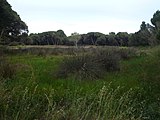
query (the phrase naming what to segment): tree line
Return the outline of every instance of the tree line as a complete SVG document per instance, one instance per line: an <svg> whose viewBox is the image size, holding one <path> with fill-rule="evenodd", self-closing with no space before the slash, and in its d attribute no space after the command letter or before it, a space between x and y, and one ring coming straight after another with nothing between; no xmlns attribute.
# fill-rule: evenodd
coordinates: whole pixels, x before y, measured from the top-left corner
<svg viewBox="0 0 160 120"><path fill-rule="evenodd" d="M114 46L141 46L156 45L160 43L160 11L158 10L154 13L152 19L151 17L151 21L152 25L148 24L144 20L140 26L140 30L134 33L121 32L115 33L116 32L111 32L107 35L99 32L90 32L86 34L80 34L76 33L76 32L67 37L63 30L53 31L44 32L36 34L37 33L32 33L28 35L29 29L28 31L28 27L25 22L23 22L18 14L13 10L12 9L11 5L5 0L1 0L0 3L0 44L13 45L21 44L30 45L68 45L72 46L93 45L98 45L105 46L103 45Z"/></svg>

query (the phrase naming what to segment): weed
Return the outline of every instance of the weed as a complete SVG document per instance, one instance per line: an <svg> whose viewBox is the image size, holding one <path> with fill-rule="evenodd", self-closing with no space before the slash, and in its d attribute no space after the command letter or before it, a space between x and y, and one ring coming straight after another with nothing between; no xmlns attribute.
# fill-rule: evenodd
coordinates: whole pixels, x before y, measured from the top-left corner
<svg viewBox="0 0 160 120"><path fill-rule="evenodd" d="M101 64L97 64L97 62L93 57L92 55L82 54L84 55L77 55L79 56L74 55L74 56L65 57L58 71L58 75L59 77L63 76L61 77L66 77L70 74L73 74L77 77L75 78L82 79L95 79L100 78L103 71L101 69Z"/></svg>
<svg viewBox="0 0 160 120"><path fill-rule="evenodd" d="M28 87L24 88L20 87L22 86L17 86L12 89L13 90L1 89L0 104L1 111L0 109L0 119L15 119L19 120L42 119L47 120L72 119L81 120L81 119L85 120L90 119L97 120L102 119L111 120L109 119L119 120L130 119L134 120L141 119L143 112L143 103L142 101L139 105L138 96L135 98L132 97L135 95L134 90L130 89L130 90L124 93L120 94L122 88L118 87L114 90L108 86L104 85L98 92L94 91L90 95L86 93L83 97L78 95L79 93L75 91L66 91L65 96L66 94L67 99L65 99L65 104L61 104L62 97L59 101L55 101L55 93L56 91L52 89L51 90L47 89L39 89L38 85L33 85L29 88ZM1 93L5 90L5 95ZM136 107L138 103L139 107Z"/></svg>
<svg viewBox="0 0 160 120"><path fill-rule="evenodd" d="M16 70L13 64L10 63L6 58L2 57L0 57L0 78L8 79L7 78L9 79L13 77L15 75L16 71Z"/></svg>

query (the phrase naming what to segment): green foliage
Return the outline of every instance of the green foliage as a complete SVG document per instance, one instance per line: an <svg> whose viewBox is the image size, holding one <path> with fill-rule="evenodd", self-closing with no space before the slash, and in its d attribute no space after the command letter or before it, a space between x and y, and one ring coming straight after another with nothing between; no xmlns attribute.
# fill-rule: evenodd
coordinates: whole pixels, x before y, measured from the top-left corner
<svg viewBox="0 0 160 120"><path fill-rule="evenodd" d="M107 45L107 39L105 35L101 35L101 36L97 38L96 43L96 45L102 45L100 46L104 45Z"/></svg>
<svg viewBox="0 0 160 120"><path fill-rule="evenodd" d="M15 66L11 64L8 60L1 56L0 59L0 79L9 79L13 78L14 74L15 76L16 71Z"/></svg>
<svg viewBox="0 0 160 120"><path fill-rule="evenodd" d="M75 119L79 120L84 119L84 120L91 119L108 119L121 120L128 119L132 118L134 120L143 118L143 108L144 104L143 102L139 103L140 93L135 91L131 89L123 93L122 93L122 88L118 87L116 89L112 89L109 85L103 85L98 91L94 91L90 94L86 94L85 91L82 96L78 91L81 91L81 89L71 90L72 89L67 89L64 94L62 98L57 100L56 95L58 91L51 89L40 89L40 87L36 85L31 85L30 88L28 87L23 88L22 86L16 86L11 89L5 88L5 84L0 84L0 119L8 119L6 120L13 119L21 120L40 119L50 120L69 119Z"/></svg>
<svg viewBox="0 0 160 120"><path fill-rule="evenodd" d="M135 48L122 48L118 50L117 53L119 56L120 54L120 58L124 60L128 60L132 58L134 58L138 56L137 51L137 49Z"/></svg>
<svg viewBox="0 0 160 120"><path fill-rule="evenodd" d="M108 39L109 45L114 46L118 46L118 40L117 42L116 37L115 32L114 34L113 32L109 34Z"/></svg>
<svg viewBox="0 0 160 120"><path fill-rule="evenodd" d="M99 49L97 50L95 55L95 59L97 60L100 65L101 63L101 65L105 72L106 71L119 71L120 69L120 56L121 55L117 54L117 49L115 48L111 49L113 48L109 49L101 49L103 50Z"/></svg>
<svg viewBox="0 0 160 120"><path fill-rule="evenodd" d="M84 39L80 42L86 45L96 45L97 38L104 35L104 34L97 32L90 32L86 34L85 34L82 36L83 38Z"/></svg>
<svg viewBox="0 0 160 120"><path fill-rule="evenodd" d="M157 28L155 29L160 29L160 11L158 9L154 14L152 19L151 20L152 24Z"/></svg>
<svg viewBox="0 0 160 120"><path fill-rule="evenodd" d="M140 30L146 30L147 26L146 28L146 24L144 20L140 26Z"/></svg>
<svg viewBox="0 0 160 120"><path fill-rule="evenodd" d="M94 59L94 56L90 55L82 54L84 55L73 56L64 58L64 59L61 65L60 66L60 67L57 74L59 78L60 77L66 77L71 74L76 76L76 79L87 79L89 80L96 79L100 78L103 71L101 69L101 64L97 64L99 63Z"/></svg>
<svg viewBox="0 0 160 120"><path fill-rule="evenodd" d="M102 77L105 71L116 71L120 69L119 60L120 62L119 56L115 53L117 52L108 51L108 49L104 50L102 50L98 49L95 53L89 53L72 56L67 57L65 58L60 66L58 73L58 76L60 76L66 77L70 74L74 75L79 79L89 79L87 80L97 79Z"/></svg>
<svg viewBox="0 0 160 120"><path fill-rule="evenodd" d="M28 43L30 44L37 45L62 45L67 44L68 40L65 34L62 30L57 30L59 31L52 31L46 32L35 34L30 34L28 38L29 38L32 43Z"/></svg>
<svg viewBox="0 0 160 120"><path fill-rule="evenodd" d="M72 33L72 35L67 37L66 36L62 30L58 30L57 32L55 31L46 32L35 34L30 34L28 38L24 40L20 40L22 41L26 44L31 45L62 45L75 46L90 45L94 45L98 46L98 45L102 46L106 45L113 46L128 46L128 42L130 35L126 32L120 32L116 34L115 33L111 33L108 35L103 34L98 32L90 32L86 34L84 34Z"/></svg>
<svg viewBox="0 0 160 120"><path fill-rule="evenodd" d="M8 82L4 81L0 81L0 119L43 119L85 119L113 119L117 120L122 119L140 119L159 120L160 116L160 107L159 100L160 96L159 85L160 84L159 79L160 64L159 59L159 46L154 48L147 47L139 48L138 52L142 52L147 54L122 61L120 65L121 67L120 71L106 72L103 79L91 81L83 80L85 81L79 81L75 80L71 77L66 79L58 78L53 77L54 71L58 68L62 61L61 60L66 56L49 56L47 57L35 56L27 54L17 55L13 55L7 54L7 56L12 63L16 63L29 66L29 68L18 69L20 70L12 80ZM130 48L123 48L121 53L118 48L114 49L113 48L107 51L113 50L121 56L126 51ZM90 52L98 54L96 49L90 49ZM130 49L127 53L130 56L134 50ZM99 47L103 51L104 47ZM76 54L81 56L81 53Z"/></svg>
<svg viewBox="0 0 160 120"><path fill-rule="evenodd" d="M119 45L122 46L128 46L129 39L131 35L126 32L119 32L118 34L117 32L116 38L118 42Z"/></svg>
<svg viewBox="0 0 160 120"><path fill-rule="evenodd" d="M126 45L133 46L146 46L151 45L151 46L159 44L159 41L156 39L160 38L157 36L159 36L159 32L158 32L160 28L160 12L159 9L157 12L156 10L156 14L155 12L152 19L151 18L151 23L156 27L154 27L147 23L147 25L144 20L140 26L140 30L131 35L131 37L128 37L128 41L124 44ZM113 42L114 39L114 44L115 46L116 44L115 37L112 37L116 35L113 33L109 34L111 35L109 39L110 39L112 40L109 40ZM125 38L121 39L119 39L120 38L122 37L118 37L118 39L120 46L121 45L123 45L123 43L125 40Z"/></svg>
<svg viewBox="0 0 160 120"><path fill-rule="evenodd" d="M1 0L0 3L0 42L1 40L1 39L5 37L9 38L16 37L19 35L20 35L24 32L28 33L26 32L28 32L28 28L26 24L24 23L16 12L12 10L11 5L5 0Z"/></svg>
<svg viewBox="0 0 160 120"><path fill-rule="evenodd" d="M22 42L14 42L16 41L9 43L9 46L13 46L24 45L24 43Z"/></svg>
<svg viewBox="0 0 160 120"><path fill-rule="evenodd" d="M151 37L151 33L147 30L141 30L143 31L139 31L134 34L132 34L132 36L130 38L129 45L132 46L148 46L149 44L149 38Z"/></svg>
<svg viewBox="0 0 160 120"><path fill-rule="evenodd" d="M156 37L159 41L160 39L160 30L158 30Z"/></svg>
<svg viewBox="0 0 160 120"><path fill-rule="evenodd" d="M75 32L71 34L72 35L68 37L69 42L72 43L73 43L73 46L74 44L77 48L78 44L78 40L79 42L81 38L82 38L80 34L76 32Z"/></svg>

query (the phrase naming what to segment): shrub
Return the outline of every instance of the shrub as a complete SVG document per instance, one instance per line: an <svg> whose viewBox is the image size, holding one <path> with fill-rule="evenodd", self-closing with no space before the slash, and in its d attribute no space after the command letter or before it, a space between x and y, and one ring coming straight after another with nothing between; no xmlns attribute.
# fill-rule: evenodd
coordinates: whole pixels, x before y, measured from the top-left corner
<svg viewBox="0 0 160 120"><path fill-rule="evenodd" d="M87 53L76 55L68 56L64 58L62 63L61 64L57 73L57 76L60 77L67 77L71 74L76 76L76 78L81 79L91 79L91 80L95 79L102 78L104 73L110 71L115 71L120 70L120 65L119 63L120 59L118 55L114 52L101 50L98 50L93 53Z"/></svg>
<svg viewBox="0 0 160 120"><path fill-rule="evenodd" d="M119 54L116 53L116 49L112 50L113 49L100 49L98 50L97 50L95 54L95 58L105 71L115 71L120 70L120 58Z"/></svg>
<svg viewBox="0 0 160 120"><path fill-rule="evenodd" d="M76 55L65 57L62 63L59 68L58 73L58 77L66 77L70 74L74 74L76 78L81 79L95 79L100 78L102 73L103 73L103 70L101 68L101 64L98 64L97 62L92 55L84 54L80 55L76 56Z"/></svg>
<svg viewBox="0 0 160 120"><path fill-rule="evenodd" d="M137 50L133 48L122 48L120 49L118 50L120 51L117 51L121 58L125 60L132 58L136 56L137 56Z"/></svg>
<svg viewBox="0 0 160 120"><path fill-rule="evenodd" d="M13 66L10 62L9 64L9 60L8 62L4 57L0 57L0 78L5 78L3 79L12 78L13 77L16 71L14 65Z"/></svg>
<svg viewBox="0 0 160 120"><path fill-rule="evenodd" d="M9 46L15 46L22 45L26 45L24 43L20 42L14 42L16 41L9 43Z"/></svg>

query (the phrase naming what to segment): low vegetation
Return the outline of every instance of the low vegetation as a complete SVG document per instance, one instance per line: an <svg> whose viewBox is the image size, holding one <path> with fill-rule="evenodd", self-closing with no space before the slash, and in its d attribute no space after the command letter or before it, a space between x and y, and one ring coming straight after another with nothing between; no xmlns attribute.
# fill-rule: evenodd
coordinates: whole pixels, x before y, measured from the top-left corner
<svg viewBox="0 0 160 120"><path fill-rule="evenodd" d="M58 71L58 76L66 77L70 74L74 74L76 78L81 79L81 80L84 79L92 80L102 78L102 76L106 73L104 72L115 71L120 70L120 57L117 53L116 49L111 51L111 49L103 49L105 50L97 49L99 50L95 50L93 54L93 51L71 56L67 56L63 58L63 61Z"/></svg>
<svg viewBox="0 0 160 120"><path fill-rule="evenodd" d="M0 78L3 79L9 79L13 78L14 74L15 76L16 70L14 65L13 65L3 57L0 57Z"/></svg>
<svg viewBox="0 0 160 120"><path fill-rule="evenodd" d="M136 94L136 98L133 99L133 95L134 97L136 93L131 89L126 92L121 94L121 88L112 89L107 85L102 86L102 88L97 91L95 91L91 94L86 94L82 95L79 93L80 89L79 89L72 91L70 89L66 90L65 95L61 98L58 99L56 95L57 90L56 92L54 89L47 91L45 89L39 90L39 86L35 86L31 85L33 86L29 88L27 87L22 89L21 86L17 86L13 88L9 91L6 91L6 88L1 88L1 96L0 100L1 114L1 119L15 119L22 120L39 119L50 120L69 119L78 120L85 119L83 120L92 119L112 119L117 120L132 119L134 120L143 118L143 107L146 101L139 103L138 97Z"/></svg>
<svg viewBox="0 0 160 120"><path fill-rule="evenodd" d="M125 120L123 119L141 120L145 119L152 120L157 120L160 118L159 89L160 82L159 81L159 56L159 47L151 48L141 48L137 49L129 48L116 48L112 47L110 48L92 49L92 55L90 50L86 52L80 52L75 55L59 55L39 56L32 54L24 55L23 52L14 54L10 54L8 53L3 56L6 60L1 60L1 62L6 63L13 67L7 67L8 71L16 69L10 78L10 72L5 74L9 77L4 77L0 82L0 119L17 119L21 120L40 119L52 120L67 119L85 119L83 120L92 119L104 119ZM118 69L114 69L109 67L115 64L118 61ZM62 77L57 76L57 70L67 73L60 74ZM84 63L86 63L85 69L89 70L89 72L83 71ZM1 67L1 69L6 69L6 67ZM94 72L97 73L93 78ZM97 74L99 77L95 77ZM90 74L90 76L86 75Z"/></svg>

